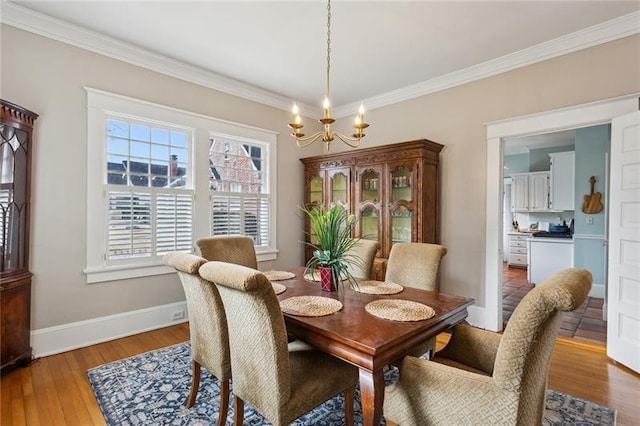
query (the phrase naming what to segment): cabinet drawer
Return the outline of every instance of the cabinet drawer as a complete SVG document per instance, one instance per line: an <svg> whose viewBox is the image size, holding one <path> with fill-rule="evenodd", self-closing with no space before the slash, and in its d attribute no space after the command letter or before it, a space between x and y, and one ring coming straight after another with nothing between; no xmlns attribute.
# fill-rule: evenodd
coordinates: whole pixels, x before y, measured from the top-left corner
<svg viewBox="0 0 640 426"><path fill-rule="evenodd" d="M527 242L523 240L511 240L510 243L510 247L517 247L526 248L527 246Z"/></svg>
<svg viewBox="0 0 640 426"><path fill-rule="evenodd" d="M510 247L509 253L512 254L521 254L526 256L527 252L527 248L525 247Z"/></svg>
<svg viewBox="0 0 640 426"><path fill-rule="evenodd" d="M510 254L509 257L509 264L512 265L527 265L527 255L519 254Z"/></svg>
<svg viewBox="0 0 640 426"><path fill-rule="evenodd" d="M510 240L513 241L525 241L531 236L527 235L510 235Z"/></svg>

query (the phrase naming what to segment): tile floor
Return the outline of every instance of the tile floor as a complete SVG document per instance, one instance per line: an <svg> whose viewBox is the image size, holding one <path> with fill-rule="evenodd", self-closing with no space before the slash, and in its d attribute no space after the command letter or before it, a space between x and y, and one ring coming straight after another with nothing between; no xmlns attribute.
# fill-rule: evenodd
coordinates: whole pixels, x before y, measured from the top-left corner
<svg viewBox="0 0 640 426"><path fill-rule="evenodd" d="M593 298L589 297L581 307L574 311L565 313L563 319L559 333L559 335L581 339L603 344L606 344L606 332L607 322L602 320L602 313L603 299ZM527 273L526 269L516 268L508 268L505 263L503 285L503 319L505 323L507 322L519 302L527 292L535 286L527 281Z"/></svg>

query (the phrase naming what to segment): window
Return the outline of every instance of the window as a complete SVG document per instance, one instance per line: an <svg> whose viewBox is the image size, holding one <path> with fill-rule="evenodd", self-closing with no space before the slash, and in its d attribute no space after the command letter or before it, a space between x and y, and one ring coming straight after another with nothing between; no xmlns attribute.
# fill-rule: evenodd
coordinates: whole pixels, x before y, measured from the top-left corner
<svg viewBox="0 0 640 426"><path fill-rule="evenodd" d="M86 88L88 105L87 188L87 264L85 271L89 283L169 273L174 271L162 264L162 255L170 251L193 252L195 239L211 235L248 235L254 239L258 261L275 259L277 254L274 210L276 198L275 183L276 133L88 88Z"/></svg>
<svg viewBox="0 0 640 426"><path fill-rule="evenodd" d="M270 194L266 179L267 171L265 154L267 150L264 144L243 142L229 139L220 138L213 136L209 142L209 157L210 179L209 188L212 194L212 199L211 235L242 235L249 236L253 239L257 251L270 246Z"/></svg>

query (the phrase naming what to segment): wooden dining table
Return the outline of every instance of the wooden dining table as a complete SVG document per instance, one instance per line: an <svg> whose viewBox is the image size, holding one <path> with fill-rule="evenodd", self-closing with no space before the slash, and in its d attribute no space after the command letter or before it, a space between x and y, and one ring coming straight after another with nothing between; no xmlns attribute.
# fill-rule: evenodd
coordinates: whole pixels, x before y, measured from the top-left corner
<svg viewBox="0 0 640 426"><path fill-rule="evenodd" d="M364 426L379 426L382 416L382 408L384 397L384 366L389 364L407 354L411 349L464 320L468 316L467 307L474 303L473 299L413 288L405 286L402 292L391 295L374 295L354 292L345 281L345 292L328 292L321 289L319 282L304 280L304 268L299 268L294 278L277 282L287 287L285 291L277 296L280 301L295 296L322 296L339 300L343 305L342 309L334 314L317 317L298 316L284 313L287 331L295 337L312 345L319 350L337 357L358 367L363 419ZM387 320L369 314L365 309L366 304L379 299L399 299L422 303L429 306L435 310L435 315L428 320L406 322Z"/></svg>

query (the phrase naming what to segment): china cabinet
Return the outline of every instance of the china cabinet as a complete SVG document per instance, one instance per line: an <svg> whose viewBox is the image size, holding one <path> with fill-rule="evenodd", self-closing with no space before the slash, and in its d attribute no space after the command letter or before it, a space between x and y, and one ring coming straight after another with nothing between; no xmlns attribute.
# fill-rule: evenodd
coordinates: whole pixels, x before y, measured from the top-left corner
<svg viewBox="0 0 640 426"><path fill-rule="evenodd" d="M1 250L0 262L1 364L2 369L18 362L31 360L30 333L31 275L28 269L29 265L29 227L30 213L29 209L31 160L31 143L33 124L39 115L4 100L0 100L0 201L2 217L0 246Z"/></svg>
<svg viewBox="0 0 640 426"><path fill-rule="evenodd" d="M399 242L424 242L435 243L439 241L438 200L439 154L443 146L427 139L412 141L300 159L305 166L305 207L310 208L320 205L330 209L336 203L356 216L358 223L356 237L380 241L381 246L375 265L377 279L383 279L388 256L393 244ZM306 260L311 256L311 249L307 246L305 250ZM313 241L313 234L306 239ZM310 229L307 221L306 230Z"/></svg>

